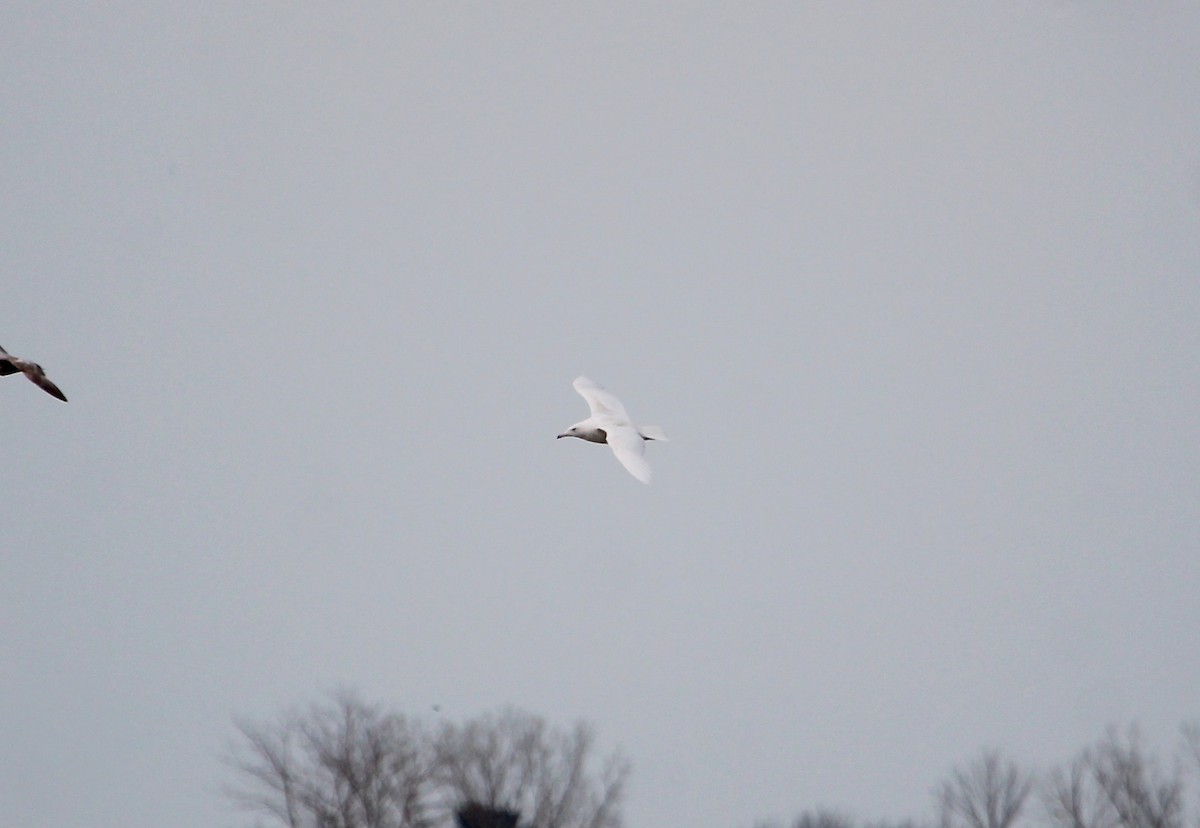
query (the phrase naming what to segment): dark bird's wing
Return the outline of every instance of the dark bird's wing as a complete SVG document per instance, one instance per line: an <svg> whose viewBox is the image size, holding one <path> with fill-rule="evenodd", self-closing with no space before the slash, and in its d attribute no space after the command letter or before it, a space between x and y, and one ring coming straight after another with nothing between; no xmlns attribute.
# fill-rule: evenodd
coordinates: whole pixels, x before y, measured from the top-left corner
<svg viewBox="0 0 1200 828"><path fill-rule="evenodd" d="M4 358L10 356L7 351L0 345L0 376L10 375L21 370L12 363Z"/></svg>
<svg viewBox="0 0 1200 828"><path fill-rule="evenodd" d="M37 385L47 393L62 401L67 402L65 394L51 381L47 378L43 369L35 363L12 355L0 346L0 376L23 372L31 382Z"/></svg>
<svg viewBox="0 0 1200 828"><path fill-rule="evenodd" d="M64 402L68 401L64 393L52 382L43 374L37 374L31 373L27 375L29 379L49 394Z"/></svg>

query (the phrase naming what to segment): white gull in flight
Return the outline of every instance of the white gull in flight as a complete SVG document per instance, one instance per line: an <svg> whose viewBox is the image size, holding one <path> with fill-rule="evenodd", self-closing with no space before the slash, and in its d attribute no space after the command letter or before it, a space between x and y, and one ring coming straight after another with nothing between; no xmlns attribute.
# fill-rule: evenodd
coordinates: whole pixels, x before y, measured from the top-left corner
<svg viewBox="0 0 1200 828"><path fill-rule="evenodd" d="M575 437L597 443L607 443L623 466L641 482L649 484L653 472L645 457L645 442L649 440L667 441L666 435L659 426L633 425L623 405L615 396L587 377L581 376L573 381L573 387L588 403L591 413L590 417L572 426L557 437Z"/></svg>

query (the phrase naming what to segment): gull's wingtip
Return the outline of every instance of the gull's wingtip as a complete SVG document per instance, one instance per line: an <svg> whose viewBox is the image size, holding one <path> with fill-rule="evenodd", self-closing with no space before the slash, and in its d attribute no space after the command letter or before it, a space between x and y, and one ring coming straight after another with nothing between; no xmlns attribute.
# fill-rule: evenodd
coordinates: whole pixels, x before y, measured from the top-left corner
<svg viewBox="0 0 1200 828"><path fill-rule="evenodd" d="M67 398L63 392L58 387L58 386L45 377L31 377L32 381L47 393L63 402L68 402Z"/></svg>
<svg viewBox="0 0 1200 828"><path fill-rule="evenodd" d="M617 458L629 473L638 481L646 485L650 485L653 477L652 470L648 463L643 462L639 463L635 462L630 462L628 458L617 454Z"/></svg>

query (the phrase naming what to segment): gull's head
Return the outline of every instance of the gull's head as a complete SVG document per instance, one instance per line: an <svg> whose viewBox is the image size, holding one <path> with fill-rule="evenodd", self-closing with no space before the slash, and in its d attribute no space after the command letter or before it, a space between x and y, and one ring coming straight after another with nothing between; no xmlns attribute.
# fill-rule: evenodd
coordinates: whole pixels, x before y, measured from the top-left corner
<svg viewBox="0 0 1200 828"><path fill-rule="evenodd" d="M599 427L590 420L586 420L572 426L562 433L558 435L558 438L567 437L575 437L589 442L602 443L606 443L606 433L603 428Z"/></svg>

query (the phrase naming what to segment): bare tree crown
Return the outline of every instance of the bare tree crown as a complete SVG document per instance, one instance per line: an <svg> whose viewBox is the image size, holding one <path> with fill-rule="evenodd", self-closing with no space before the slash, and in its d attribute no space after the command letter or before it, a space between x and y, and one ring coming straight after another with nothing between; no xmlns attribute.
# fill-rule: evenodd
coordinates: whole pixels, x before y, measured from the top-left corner
<svg viewBox="0 0 1200 828"><path fill-rule="evenodd" d="M941 828L1011 828L1019 816L1032 789L1032 779L1029 774L1020 770L1014 762L1004 759L997 750L986 750L965 768L956 768L949 779L943 782L936 791Z"/></svg>
<svg viewBox="0 0 1200 828"><path fill-rule="evenodd" d="M1131 728L1124 737L1115 729L1111 729L1103 740L1078 754L1064 771L1057 771L1048 778L1042 792L1043 805L1055 828L1184 828L1184 782L1179 764L1168 774L1142 749L1137 728ZM1185 740L1192 731L1184 727Z"/></svg>
<svg viewBox="0 0 1200 828"><path fill-rule="evenodd" d="M237 802L287 828L442 828L456 824L496 824L518 814L530 828L621 828L620 803L629 765L616 753L596 768L592 729L581 723L566 731L548 726L544 719L513 709L431 732L414 721L364 703L347 693L327 704L316 705L270 724L239 723L243 740L229 752L239 785L228 792Z"/></svg>

